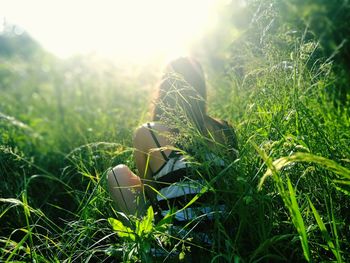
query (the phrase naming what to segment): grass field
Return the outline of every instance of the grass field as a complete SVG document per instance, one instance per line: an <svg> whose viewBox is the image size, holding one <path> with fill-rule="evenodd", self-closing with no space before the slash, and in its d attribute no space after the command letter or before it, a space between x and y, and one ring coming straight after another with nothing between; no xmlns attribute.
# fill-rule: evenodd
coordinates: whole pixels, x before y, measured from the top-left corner
<svg viewBox="0 0 350 263"><path fill-rule="evenodd" d="M223 219L216 219L213 225L214 237L213 246L209 248L185 238L169 236L168 227L154 222L152 210L143 218L123 218L114 208L106 187L106 174L109 168L121 163L127 164L135 171L131 138L135 128L150 118L148 110L160 72L151 68L135 68L128 70L91 57L78 57L62 61L40 50L31 51L31 57L13 54L0 56L0 261L14 262L154 262L150 248L160 244L167 245L168 254L165 261L215 262L349 262L350 255L350 96L339 88L347 85L347 70L332 56L325 56L325 48L315 32L303 25L301 30L292 31L294 25L283 22L282 11L269 5L256 6L257 0L247 7L253 17L250 24L225 50L220 70L205 56L199 58L207 74L209 93L208 111L213 116L227 120L234 126L238 136L239 154L238 159L222 154L229 164L224 170L212 172L204 161L197 159L198 171L207 171L208 190L212 195L214 204L223 203L230 209ZM191 131L184 129L185 133L195 138ZM207 151L203 145L201 151Z"/></svg>

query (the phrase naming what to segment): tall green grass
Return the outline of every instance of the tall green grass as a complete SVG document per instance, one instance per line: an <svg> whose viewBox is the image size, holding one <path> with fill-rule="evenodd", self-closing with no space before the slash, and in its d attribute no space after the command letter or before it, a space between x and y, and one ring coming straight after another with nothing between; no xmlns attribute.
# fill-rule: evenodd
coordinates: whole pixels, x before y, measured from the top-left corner
<svg viewBox="0 0 350 263"><path fill-rule="evenodd" d="M350 257L349 215L350 203L350 136L349 97L344 98L341 103L333 100L333 89L337 89L338 71L330 58L320 56L323 47L305 24L302 31L295 30L295 25L285 22L278 5L253 1L247 7L252 17L250 25L232 44L226 52L231 55L225 60L226 72L209 70L210 64L203 65L211 75L207 76L211 87L208 108L211 115L231 121L238 135L239 157L225 155L225 147L218 145L216 152L229 162L225 169L215 170L201 157L209 151L206 140L191 127L179 127L183 134L194 141L198 155L191 156L195 173L207 181L206 191L211 194L213 204L225 204L229 211L224 218L215 218L213 226L214 238L213 247L207 248L186 237L179 237L168 232L167 222L158 223L153 220L151 209L145 218L125 218L116 211L106 189L105 175L110 167L124 162L135 171L131 145L132 132L142 122L148 120L147 112L151 91L147 85L155 82L154 74L148 71L126 77L120 68L87 58L78 58L62 62L50 57L34 58L30 61L17 58L8 58L1 64L0 109L0 173L2 180L0 187L0 260L5 261L65 262L128 261L152 261L149 252L152 245L163 246L167 252L163 259L170 260L226 262L348 262ZM123 229L128 231L127 235L120 234Z"/></svg>

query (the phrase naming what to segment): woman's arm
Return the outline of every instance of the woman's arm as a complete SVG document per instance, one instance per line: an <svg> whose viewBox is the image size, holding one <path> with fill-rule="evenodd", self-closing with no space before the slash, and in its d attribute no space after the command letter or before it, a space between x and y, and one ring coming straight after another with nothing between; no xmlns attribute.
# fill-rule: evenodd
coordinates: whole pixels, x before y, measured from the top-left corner
<svg viewBox="0 0 350 263"><path fill-rule="evenodd" d="M235 150L238 151L238 144L237 137L236 133L234 129L227 121L222 121L224 122L223 133L227 144L231 150Z"/></svg>
<svg viewBox="0 0 350 263"><path fill-rule="evenodd" d="M238 157L238 145L237 136L233 127L226 121L212 118L212 123L214 130L214 136L217 141L226 146L228 152L234 159Z"/></svg>

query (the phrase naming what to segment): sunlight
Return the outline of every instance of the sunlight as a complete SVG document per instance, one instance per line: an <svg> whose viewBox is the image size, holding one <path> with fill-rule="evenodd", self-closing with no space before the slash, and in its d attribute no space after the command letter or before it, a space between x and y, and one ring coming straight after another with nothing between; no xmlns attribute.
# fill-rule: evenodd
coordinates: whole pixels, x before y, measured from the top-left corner
<svg viewBox="0 0 350 263"><path fill-rule="evenodd" d="M10 22L18 24L24 28L48 50L60 57L65 58L75 54L85 54L92 53L119 60L134 61L145 61L157 57L171 57L187 54L191 45L203 35L207 29L215 24L216 8L219 1L203 0L179 0L175 1L165 0L157 0L143 1L131 0L125 1L121 0L115 1L85 1L81 0L71 1L66 0L53 2L44 0L22 1L18 0L0 1L2 7L0 11Z"/></svg>

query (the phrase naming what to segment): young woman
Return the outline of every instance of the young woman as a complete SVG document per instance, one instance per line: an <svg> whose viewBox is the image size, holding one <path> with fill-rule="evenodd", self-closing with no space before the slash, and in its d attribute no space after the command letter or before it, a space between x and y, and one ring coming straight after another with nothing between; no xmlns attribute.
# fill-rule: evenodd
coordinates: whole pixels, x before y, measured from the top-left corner
<svg viewBox="0 0 350 263"><path fill-rule="evenodd" d="M207 115L206 106L206 88L203 71L199 63L192 58L179 58L168 65L161 80L153 112L152 122L144 124L136 130L134 138L135 158L138 176L133 173L127 166L122 164L115 167L108 173L108 184L112 198L120 210L127 214L140 214L145 202L150 202L162 217L174 206L181 211L175 215L175 220L184 222L199 216L193 207L182 209L193 196L201 192L203 188L203 181L200 175L191 174L190 169L192 165L187 155L196 154L200 151L198 144L204 145L207 152L203 155L205 160L212 160L212 165L225 166L224 160L207 149L213 149L215 145L221 145L226 155L231 155L230 159L234 159L237 151L237 140L233 129L227 122L215 119ZM197 209L200 213L209 215L213 210L208 206L203 206ZM181 132L185 129L195 136L187 136ZM200 138L201 143L196 143L196 138Z"/></svg>

